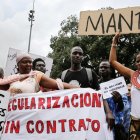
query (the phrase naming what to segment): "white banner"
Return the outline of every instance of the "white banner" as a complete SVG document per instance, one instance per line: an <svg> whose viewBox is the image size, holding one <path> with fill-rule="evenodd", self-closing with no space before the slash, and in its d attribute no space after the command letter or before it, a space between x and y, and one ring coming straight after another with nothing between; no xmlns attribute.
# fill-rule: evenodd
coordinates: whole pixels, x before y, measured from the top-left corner
<svg viewBox="0 0 140 140"><path fill-rule="evenodd" d="M45 93L37 93L21 94L11 97L8 106L8 110L1 140L23 140L27 139L32 140L46 140L44 139L51 140L89 140L106 140L105 135L104 127L105 123L105 117L102 98L102 95L98 92L90 88L78 88L80 89L75 89L63 90L53 91Z"/></svg>
<svg viewBox="0 0 140 140"><path fill-rule="evenodd" d="M121 95L128 93L128 90L124 77L119 77L114 79L100 84L101 91L103 95L103 98L106 99L112 97L112 94L110 94L114 91L118 91Z"/></svg>
<svg viewBox="0 0 140 140"><path fill-rule="evenodd" d="M9 98L10 94L8 92L0 90L0 140L1 138L2 128L3 128L5 120L6 112L8 106Z"/></svg>

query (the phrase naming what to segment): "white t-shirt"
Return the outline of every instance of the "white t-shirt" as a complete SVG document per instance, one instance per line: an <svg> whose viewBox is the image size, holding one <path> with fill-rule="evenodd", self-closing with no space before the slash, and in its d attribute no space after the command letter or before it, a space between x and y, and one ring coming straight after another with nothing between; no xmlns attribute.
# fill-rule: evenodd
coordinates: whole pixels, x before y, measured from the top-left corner
<svg viewBox="0 0 140 140"><path fill-rule="evenodd" d="M138 119L140 119L140 89L138 89L133 85L132 84L131 91L131 104L132 102L131 107L131 115L134 117ZM139 84L140 84L140 74L137 79Z"/></svg>

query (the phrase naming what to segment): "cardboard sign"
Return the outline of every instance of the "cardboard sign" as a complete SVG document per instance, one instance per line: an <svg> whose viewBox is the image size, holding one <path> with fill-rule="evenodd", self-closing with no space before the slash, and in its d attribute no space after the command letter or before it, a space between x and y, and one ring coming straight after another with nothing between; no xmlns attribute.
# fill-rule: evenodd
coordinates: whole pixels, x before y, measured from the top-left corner
<svg viewBox="0 0 140 140"><path fill-rule="evenodd" d="M22 53L22 51L16 49L10 48L9 49L6 65L5 72L5 76L10 76L8 75L16 74L17 72L17 71L16 56L20 53ZM50 76L51 68L52 70L53 59L51 58L41 56L33 54L30 54L33 60L37 58L41 58L45 61L46 67L46 73L44 73L48 76Z"/></svg>
<svg viewBox="0 0 140 140"><path fill-rule="evenodd" d="M121 95L128 93L128 89L126 83L124 79L124 77L118 77L118 78L105 82L100 84L101 91L103 95L103 98L106 99L112 97L112 94L110 94L114 91L118 91Z"/></svg>
<svg viewBox="0 0 140 140"><path fill-rule="evenodd" d="M78 34L81 35L109 35L114 34L118 31L119 31L124 34L135 33L140 33L140 7L133 7L131 8L127 8L112 10L106 10L88 11L84 11L80 12L80 20L78 30Z"/></svg>

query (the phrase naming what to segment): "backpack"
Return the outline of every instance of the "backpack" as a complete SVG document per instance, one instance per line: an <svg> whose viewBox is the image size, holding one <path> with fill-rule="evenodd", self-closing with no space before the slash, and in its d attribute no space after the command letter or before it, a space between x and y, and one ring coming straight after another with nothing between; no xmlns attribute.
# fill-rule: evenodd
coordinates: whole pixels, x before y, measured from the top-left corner
<svg viewBox="0 0 140 140"><path fill-rule="evenodd" d="M85 68L87 73L89 83L90 83L91 86L92 84L93 78L92 74L92 70L89 68ZM69 69L63 71L61 76L61 80L64 81L66 74L68 70Z"/></svg>

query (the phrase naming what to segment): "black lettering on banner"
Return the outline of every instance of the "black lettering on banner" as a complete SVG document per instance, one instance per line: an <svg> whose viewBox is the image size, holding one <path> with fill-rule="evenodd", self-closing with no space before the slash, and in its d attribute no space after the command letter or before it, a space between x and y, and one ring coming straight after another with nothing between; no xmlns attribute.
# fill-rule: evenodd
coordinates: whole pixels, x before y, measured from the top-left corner
<svg viewBox="0 0 140 140"><path fill-rule="evenodd" d="M0 116L4 117L5 116L5 112L3 112L7 110L6 109L0 108Z"/></svg>
<svg viewBox="0 0 140 140"><path fill-rule="evenodd" d="M139 15L138 20L138 29L140 29L140 13L139 11L136 15L135 13L136 16Z"/></svg>
<svg viewBox="0 0 140 140"><path fill-rule="evenodd" d="M3 127L5 122L4 121L0 121L0 131L2 131Z"/></svg>
<svg viewBox="0 0 140 140"><path fill-rule="evenodd" d="M14 54L8 54L8 58L11 60L13 60L15 57L16 59L17 53Z"/></svg>
<svg viewBox="0 0 140 140"><path fill-rule="evenodd" d="M106 31L108 33L110 27L114 28L114 32L116 32L116 25L115 18L114 14L112 14L109 20ZM111 21L113 21L113 25L111 25Z"/></svg>
<svg viewBox="0 0 140 140"><path fill-rule="evenodd" d="M0 97L4 97L2 98L6 97L2 94L0 94ZM0 102L1 104L1 99Z"/></svg>
<svg viewBox="0 0 140 140"><path fill-rule="evenodd" d="M122 18L124 20L130 30L131 31L132 31L133 23L133 11L131 11L131 17L130 26L129 24L122 14L119 14L119 17L118 28L120 31L121 33L122 31Z"/></svg>
<svg viewBox="0 0 140 140"><path fill-rule="evenodd" d="M104 34L105 33L104 26L103 14L101 13L97 22L96 26L95 27L90 16L88 16L87 21L86 27L85 31L87 32L89 21L90 21L92 26L95 31L97 30L98 25L101 19L102 32Z"/></svg>

